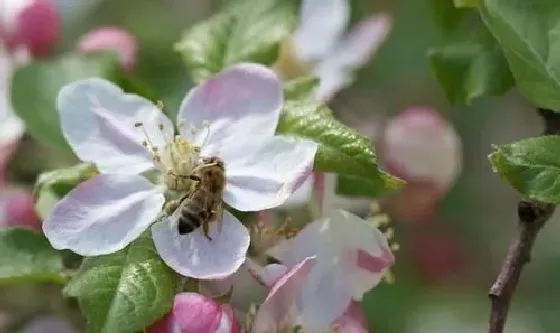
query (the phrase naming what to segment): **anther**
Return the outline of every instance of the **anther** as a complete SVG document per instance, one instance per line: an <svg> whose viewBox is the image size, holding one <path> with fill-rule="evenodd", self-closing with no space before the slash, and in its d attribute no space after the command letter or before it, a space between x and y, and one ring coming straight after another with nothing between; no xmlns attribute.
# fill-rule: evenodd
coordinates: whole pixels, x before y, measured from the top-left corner
<svg viewBox="0 0 560 333"><path fill-rule="evenodd" d="M396 252L400 250L400 245L398 243L394 243L390 245L391 250L392 252Z"/></svg>
<svg viewBox="0 0 560 333"><path fill-rule="evenodd" d="M134 123L134 127L138 128L139 127L143 126L143 123L140 121L138 121Z"/></svg>
<svg viewBox="0 0 560 333"><path fill-rule="evenodd" d="M162 132L164 128L164 126L161 122L158 126L158 127Z"/></svg>
<svg viewBox="0 0 560 333"><path fill-rule="evenodd" d="M142 140L142 144L144 147L148 147L148 143L145 139L143 142Z"/></svg>

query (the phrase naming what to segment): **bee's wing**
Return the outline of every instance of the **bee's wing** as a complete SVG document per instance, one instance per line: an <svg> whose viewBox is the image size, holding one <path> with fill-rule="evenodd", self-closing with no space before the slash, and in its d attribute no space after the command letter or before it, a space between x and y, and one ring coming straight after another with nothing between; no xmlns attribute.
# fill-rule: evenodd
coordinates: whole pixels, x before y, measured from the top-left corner
<svg viewBox="0 0 560 333"><path fill-rule="evenodd" d="M184 201L182 201L173 212L172 214L168 216L168 221L170 221L172 225L176 230L177 228L178 222L180 218L182 209L183 209L184 203Z"/></svg>

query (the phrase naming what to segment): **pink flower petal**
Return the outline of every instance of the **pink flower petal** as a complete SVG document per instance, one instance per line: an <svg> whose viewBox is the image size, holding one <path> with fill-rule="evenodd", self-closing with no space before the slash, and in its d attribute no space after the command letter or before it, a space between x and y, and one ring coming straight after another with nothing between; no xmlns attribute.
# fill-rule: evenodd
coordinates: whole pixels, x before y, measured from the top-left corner
<svg viewBox="0 0 560 333"><path fill-rule="evenodd" d="M344 314L332 324L338 326L337 332L342 333L368 333L367 322L365 316L358 303L352 302Z"/></svg>
<svg viewBox="0 0 560 333"><path fill-rule="evenodd" d="M0 205L4 207L6 224L0 222L0 225L14 226L23 226L35 229L41 229L41 225L39 222L34 210L34 198L31 192L21 189L2 189L0 192ZM2 210L1 206L0 210Z"/></svg>
<svg viewBox="0 0 560 333"><path fill-rule="evenodd" d="M297 297L303 284L310 273L315 263L315 258L311 257L305 259L291 269L276 282L272 287L266 299L259 308L253 324L252 332L265 333L273 333L280 332L284 324L297 324L291 320L292 311L296 305Z"/></svg>
<svg viewBox="0 0 560 333"><path fill-rule="evenodd" d="M182 293L175 296L172 312L150 327L148 332L153 333L239 333L239 327L233 311L229 305L220 305L209 298L196 293Z"/></svg>
<svg viewBox="0 0 560 333"><path fill-rule="evenodd" d="M77 48L78 52L85 54L103 51L116 51L119 56L121 65L125 71L132 72L136 62L138 47L136 37L127 31L121 28L107 26L92 30L80 38L77 44Z"/></svg>
<svg viewBox="0 0 560 333"><path fill-rule="evenodd" d="M196 293L183 293L175 296L173 307L173 317L179 327L183 332L196 333L208 333L215 332L220 324L221 318L223 314L220 305L215 302L211 299Z"/></svg>

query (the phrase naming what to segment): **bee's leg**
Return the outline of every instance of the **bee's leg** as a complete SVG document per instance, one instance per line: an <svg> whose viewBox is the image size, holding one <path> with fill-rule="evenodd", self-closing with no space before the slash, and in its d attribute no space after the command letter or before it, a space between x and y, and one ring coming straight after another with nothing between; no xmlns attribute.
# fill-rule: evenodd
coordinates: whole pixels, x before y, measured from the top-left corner
<svg viewBox="0 0 560 333"><path fill-rule="evenodd" d="M201 178L199 176L192 174L188 176L187 177L187 178L193 181L200 182L201 180Z"/></svg>
<svg viewBox="0 0 560 333"><path fill-rule="evenodd" d="M212 239L209 235L209 221L207 220L203 222L202 223L202 227L204 236L209 240L212 241Z"/></svg>

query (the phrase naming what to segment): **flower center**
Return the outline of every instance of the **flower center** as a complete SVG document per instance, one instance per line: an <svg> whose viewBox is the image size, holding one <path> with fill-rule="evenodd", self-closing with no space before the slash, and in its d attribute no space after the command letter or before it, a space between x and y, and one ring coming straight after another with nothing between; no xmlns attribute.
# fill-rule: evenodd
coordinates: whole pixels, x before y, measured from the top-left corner
<svg viewBox="0 0 560 333"><path fill-rule="evenodd" d="M147 149L151 156L157 169L163 171L163 181L167 189L173 191L180 193L188 192L191 188L192 181L189 178L200 159L201 146L193 144L183 136L173 134L174 130L166 129L164 123L157 124L157 128L144 123L138 120L133 126L142 130L145 138L142 144ZM193 129L193 134L198 130ZM179 128L183 125L179 124ZM207 128L206 124L203 128Z"/></svg>
<svg viewBox="0 0 560 333"><path fill-rule="evenodd" d="M312 70L312 64L306 63L297 58L294 48L293 42L288 39L281 44L278 58L276 62L273 66L274 70L283 77L284 80L289 80L300 77L306 76L311 74Z"/></svg>

